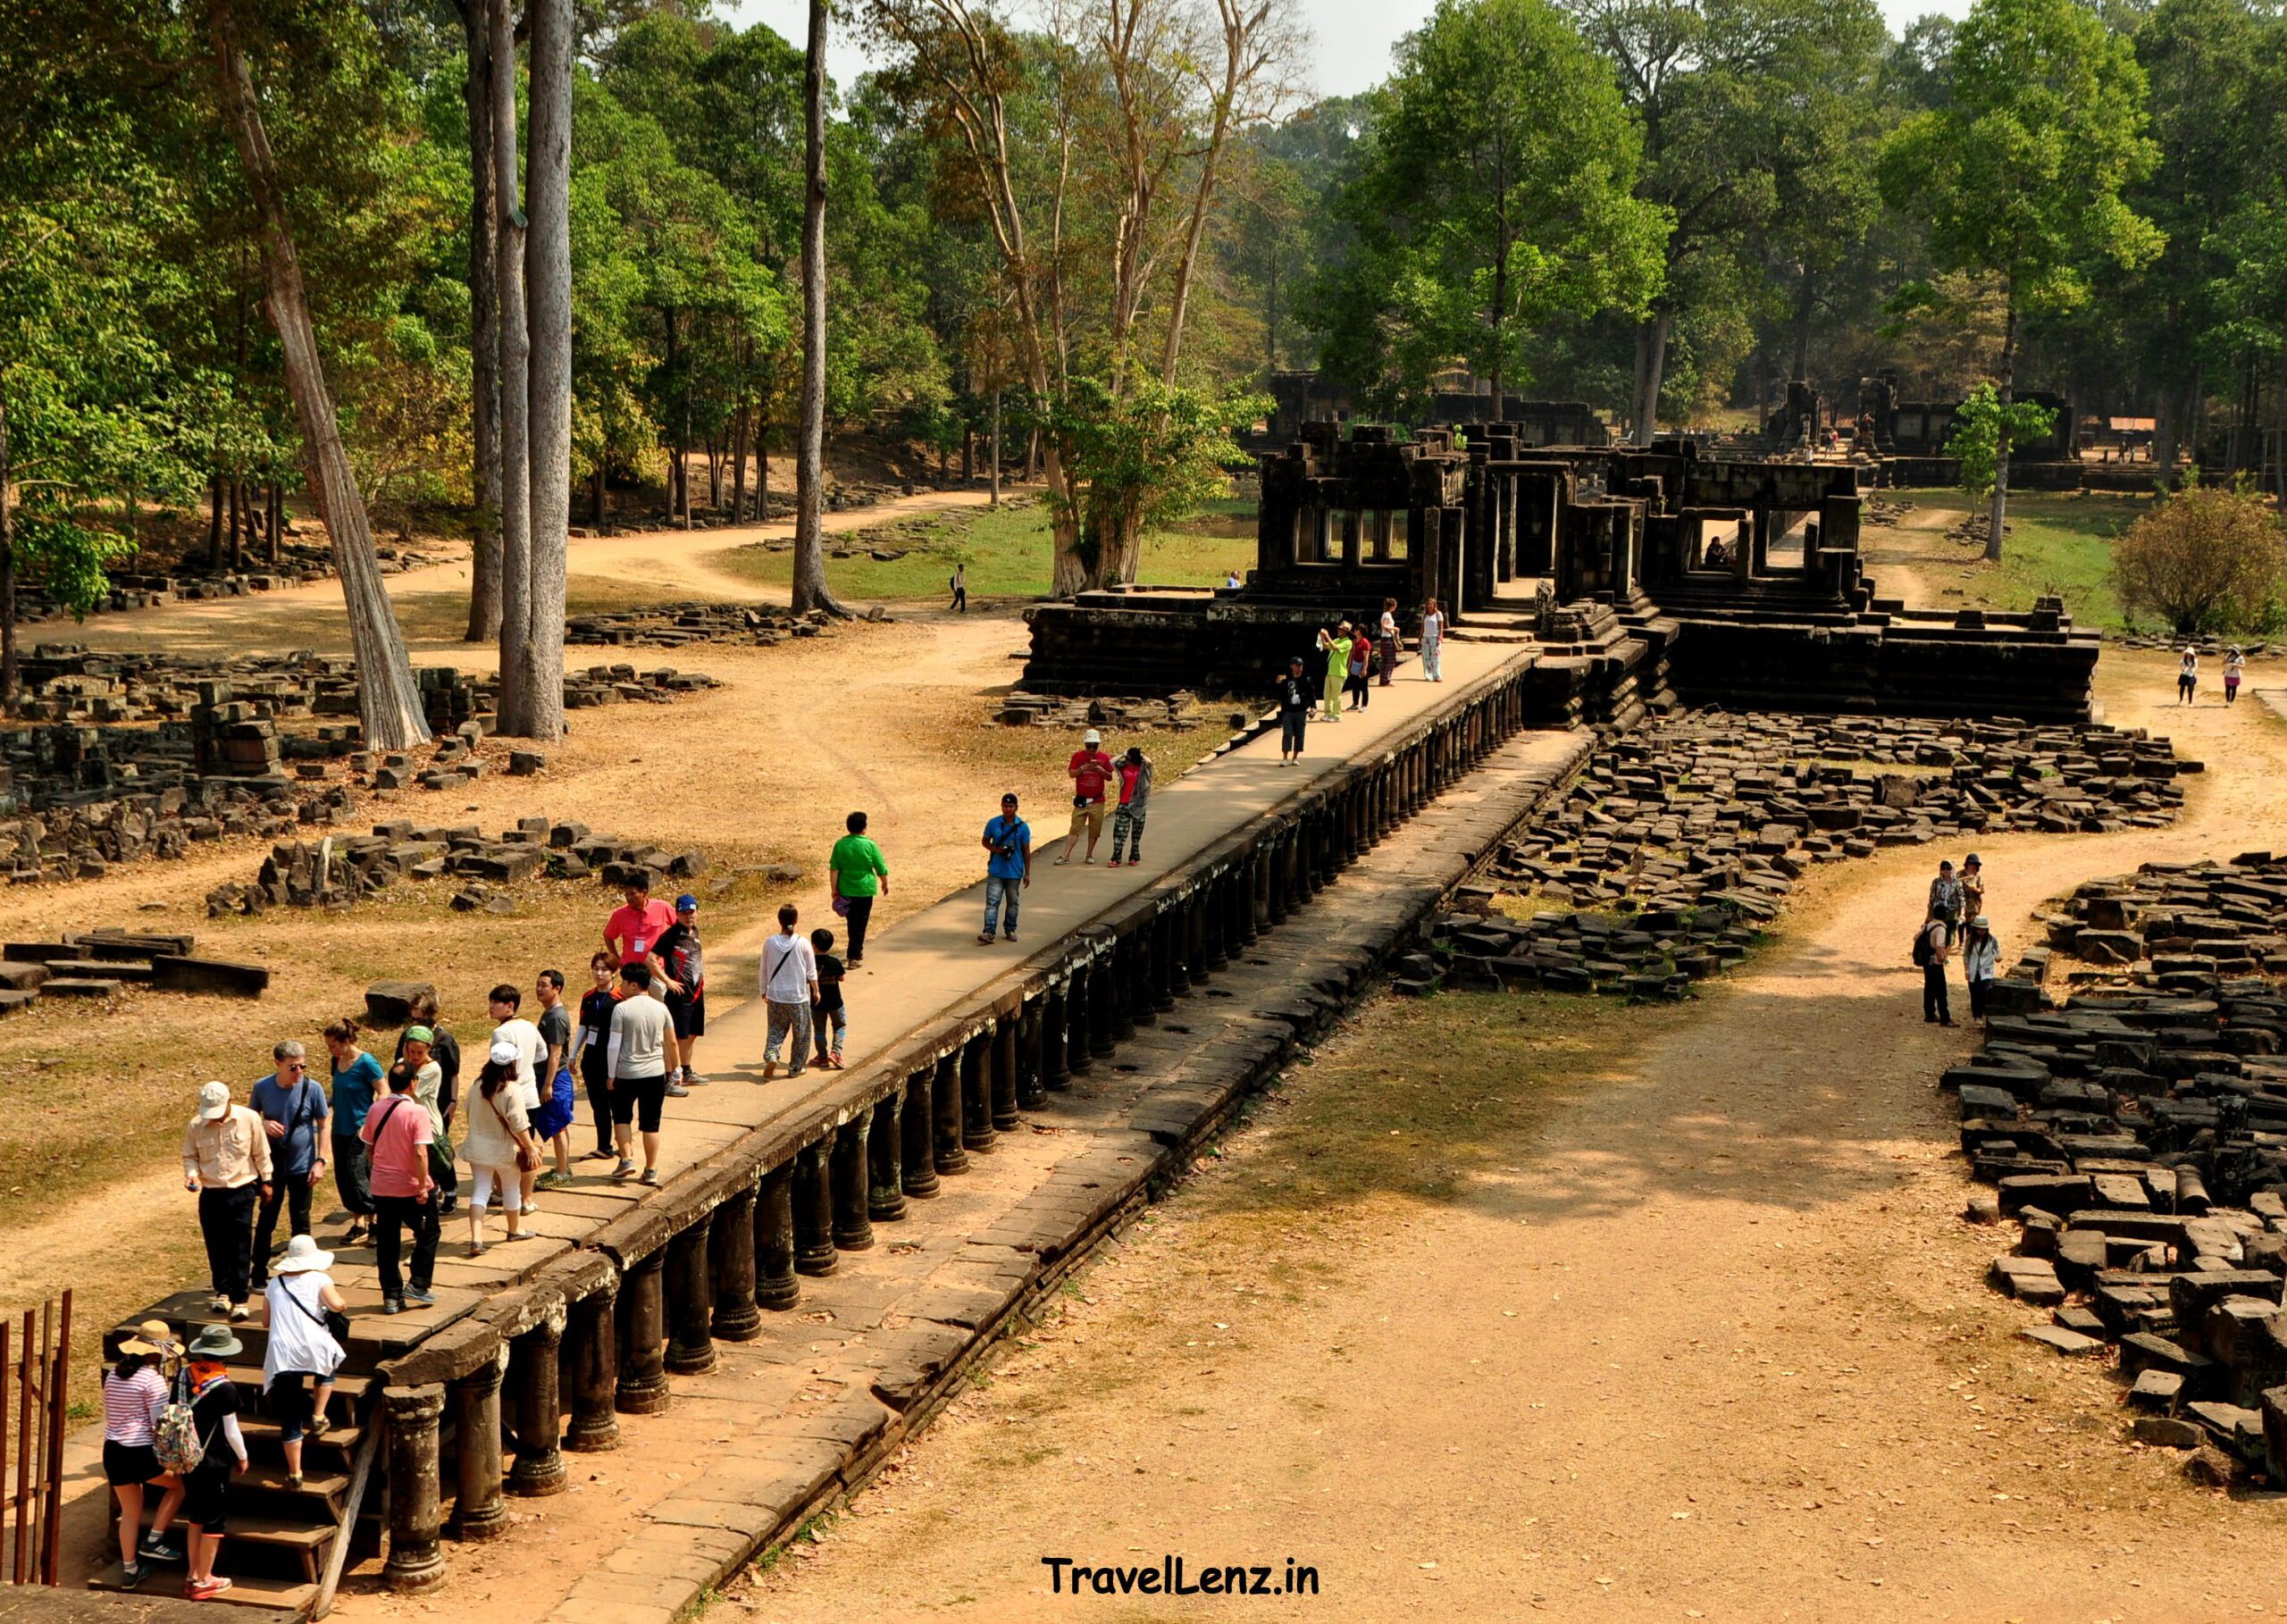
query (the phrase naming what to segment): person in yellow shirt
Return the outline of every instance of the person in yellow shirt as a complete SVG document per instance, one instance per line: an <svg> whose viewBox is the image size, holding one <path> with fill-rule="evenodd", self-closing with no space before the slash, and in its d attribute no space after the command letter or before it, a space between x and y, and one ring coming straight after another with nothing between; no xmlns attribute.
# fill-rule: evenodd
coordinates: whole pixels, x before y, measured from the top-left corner
<svg viewBox="0 0 2287 1624"><path fill-rule="evenodd" d="M1331 634L1322 628L1318 632L1317 645L1328 656L1323 691L1324 720L1332 722L1340 720L1344 688L1347 676L1347 668L1353 642L1351 624L1345 621L1340 624L1338 632Z"/></svg>

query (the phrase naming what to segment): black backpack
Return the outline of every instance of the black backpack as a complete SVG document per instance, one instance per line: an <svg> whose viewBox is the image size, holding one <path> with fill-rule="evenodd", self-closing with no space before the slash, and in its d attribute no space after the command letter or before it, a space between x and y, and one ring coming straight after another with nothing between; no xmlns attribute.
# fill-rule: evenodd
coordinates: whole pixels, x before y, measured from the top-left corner
<svg viewBox="0 0 2287 1624"><path fill-rule="evenodd" d="M1932 946L1929 932L1926 927L1916 931L1910 951L1911 962L1917 967L1927 967L1932 961Z"/></svg>

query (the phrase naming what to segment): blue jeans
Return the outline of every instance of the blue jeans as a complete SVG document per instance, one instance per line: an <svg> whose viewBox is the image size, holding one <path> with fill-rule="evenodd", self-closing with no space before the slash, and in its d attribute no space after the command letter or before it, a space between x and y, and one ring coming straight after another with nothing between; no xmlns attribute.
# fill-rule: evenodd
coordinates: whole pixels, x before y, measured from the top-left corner
<svg viewBox="0 0 2287 1624"><path fill-rule="evenodd" d="M996 933L1005 900L1006 934L1012 937L1017 933L1022 879L987 876L983 933L989 936Z"/></svg>

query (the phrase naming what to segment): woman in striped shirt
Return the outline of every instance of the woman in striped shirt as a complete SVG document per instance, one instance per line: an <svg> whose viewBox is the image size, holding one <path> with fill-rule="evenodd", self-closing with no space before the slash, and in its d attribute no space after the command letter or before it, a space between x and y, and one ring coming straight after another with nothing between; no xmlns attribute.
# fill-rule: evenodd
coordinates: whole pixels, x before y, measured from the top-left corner
<svg viewBox="0 0 2287 1624"><path fill-rule="evenodd" d="M154 1447L154 1425L170 1394L159 1367L174 1346L167 1326L153 1320L138 1327L136 1335L121 1343L119 1362L103 1377L105 1427L104 1467L119 1505L118 1537L124 1585L131 1589L147 1577L152 1561L183 1561L183 1548L168 1544L164 1537L181 1504L185 1490L172 1475L162 1472ZM142 1515L146 1485L158 1482L164 1490L150 1534L142 1534Z"/></svg>

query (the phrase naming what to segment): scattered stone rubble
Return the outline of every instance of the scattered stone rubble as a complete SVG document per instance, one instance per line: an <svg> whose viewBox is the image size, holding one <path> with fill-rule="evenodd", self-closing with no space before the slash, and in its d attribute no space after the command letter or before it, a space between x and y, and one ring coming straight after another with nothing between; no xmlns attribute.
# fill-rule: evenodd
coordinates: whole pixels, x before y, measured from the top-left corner
<svg viewBox="0 0 2287 1624"><path fill-rule="evenodd" d="M110 590L93 606L93 613L129 611L169 604L240 596L333 579L337 573L331 548L314 522L289 522L275 564L250 550L244 566L209 568L205 562L203 544L197 544L168 569L115 569L107 571ZM72 613L34 586L19 587L18 615L22 624L71 617ZM380 573L387 575L444 562L444 558L398 545L382 544L375 549ZM316 534L318 540L302 540L305 534Z"/></svg>
<svg viewBox="0 0 2287 1624"><path fill-rule="evenodd" d="M2187 1467L2214 1482L2259 1472L2275 1487L2287 1483L2287 1326L2280 1313L2287 1260L2287 858L2254 851L2224 865L2160 866L2082 886L2048 926L2055 947L2105 969L2076 974L2063 1006L1990 1019L1983 1050L1941 1079L1960 1101L1962 1145L1976 1178L1994 1187L1972 1195L1970 1217L2017 1223L2019 1243L1992 1264L1996 1286L2053 1316L2023 1334L2065 1354L2118 1359L2137 1441L2200 1452Z"/></svg>
<svg viewBox="0 0 2287 1624"><path fill-rule="evenodd" d="M796 616L788 610L767 605L692 600L640 608L574 616L566 621L568 644L673 649L696 643L729 643L770 648L789 637L814 637L829 632L833 618L820 610ZM874 606L863 617L870 622L887 619L880 606Z"/></svg>
<svg viewBox="0 0 2287 1624"><path fill-rule="evenodd" d="M257 998L269 987L270 971L260 966L194 957L195 938L186 935L134 931L103 925L86 933L66 933L57 942L12 941L0 945L0 1014L11 1013L40 998L110 999L131 984L158 991Z"/></svg>
<svg viewBox="0 0 2287 1624"><path fill-rule="evenodd" d="M1203 724L1197 696L1181 690L1165 698L1068 698L1018 691L1004 695L994 720L1004 725L1048 727L1070 731L1105 726L1188 732ZM1251 713L1241 711L1229 717L1233 727L1245 727L1252 719Z"/></svg>
<svg viewBox="0 0 2287 1624"><path fill-rule="evenodd" d="M2235 647L2249 660L2274 658L2287 653L2287 648L2272 642L2213 634L2189 637L2156 633L2130 633L2113 639L2119 647L2134 649L2177 652L2189 645L2205 658L2220 659ZM2202 677L2212 688L2220 689L2222 672L2219 666L2203 666Z"/></svg>
<svg viewBox="0 0 2287 1624"><path fill-rule="evenodd" d="M592 832L583 824L528 816L494 839L473 825L422 825L406 818L375 825L371 833L282 842L266 858L254 883L219 885L205 897L210 918L233 914L258 916L272 907L347 907L402 881L456 881L450 905L457 911L514 913L515 901L498 889L534 876L570 881L597 878L614 887L641 879L658 891L700 875L706 862L696 850L673 850Z"/></svg>
<svg viewBox="0 0 2287 1624"><path fill-rule="evenodd" d="M1670 999L1743 956L1811 864L1871 855L1878 849L2013 830L2064 832L2162 826L2182 799L2174 779L2201 766L2175 757L2168 741L2116 729L1698 711L1651 723L1598 749L1559 805L1506 842L1432 934L1431 950L1400 967L1399 991L1420 992L1437 985L1537 987ZM2047 950L2035 950L1996 991L1997 1006L2024 996Z"/></svg>

